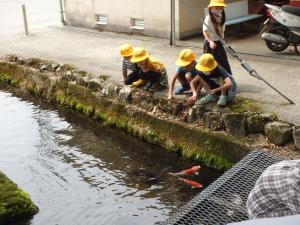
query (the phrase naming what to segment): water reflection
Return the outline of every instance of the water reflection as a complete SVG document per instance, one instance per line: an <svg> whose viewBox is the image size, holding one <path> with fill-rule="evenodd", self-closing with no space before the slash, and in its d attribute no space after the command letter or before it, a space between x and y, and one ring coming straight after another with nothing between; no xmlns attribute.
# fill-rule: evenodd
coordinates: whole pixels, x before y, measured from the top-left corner
<svg viewBox="0 0 300 225"><path fill-rule="evenodd" d="M191 163L183 160L176 155L166 153L164 149L149 144L134 138L119 130L111 129L68 110L38 101L27 96L21 99L1 90L0 93L0 169L10 177L29 193L40 208L40 212L31 220L20 224L45 225L49 224L70 225L83 224L87 225L114 224L153 224L166 218L172 211L185 203L200 191L190 188L168 173L191 167ZM196 179L206 186L221 173L210 168L203 168L200 174Z"/></svg>

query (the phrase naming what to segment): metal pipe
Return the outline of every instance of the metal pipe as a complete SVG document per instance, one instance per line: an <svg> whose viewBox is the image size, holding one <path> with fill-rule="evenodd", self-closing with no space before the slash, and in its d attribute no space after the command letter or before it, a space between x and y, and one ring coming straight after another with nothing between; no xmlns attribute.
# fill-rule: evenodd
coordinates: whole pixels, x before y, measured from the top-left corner
<svg viewBox="0 0 300 225"><path fill-rule="evenodd" d="M170 8L171 12L170 23L171 27L170 34L170 45L173 46L175 45L175 0L170 0Z"/></svg>
<svg viewBox="0 0 300 225"><path fill-rule="evenodd" d="M63 0L59 0L60 8L61 22L65 27L66 23L64 15L64 11L65 13L63 5Z"/></svg>
<svg viewBox="0 0 300 225"><path fill-rule="evenodd" d="M28 29L28 25L26 11L25 4L23 4L22 7L23 18L25 33L27 35L29 35Z"/></svg>

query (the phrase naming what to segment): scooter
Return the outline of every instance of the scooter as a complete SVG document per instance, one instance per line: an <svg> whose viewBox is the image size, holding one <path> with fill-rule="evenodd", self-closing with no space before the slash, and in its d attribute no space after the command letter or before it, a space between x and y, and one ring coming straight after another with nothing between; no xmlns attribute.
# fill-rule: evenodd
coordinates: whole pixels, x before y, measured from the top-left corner
<svg viewBox="0 0 300 225"><path fill-rule="evenodd" d="M268 9L268 16L269 18L265 21L265 25L261 32L261 38L265 40L267 47L271 50L275 52L280 52L284 50L289 46L294 46L297 54L300 54L297 48L300 44L300 7L296 7L287 5L282 6L281 8L273 5L265 4Z"/></svg>

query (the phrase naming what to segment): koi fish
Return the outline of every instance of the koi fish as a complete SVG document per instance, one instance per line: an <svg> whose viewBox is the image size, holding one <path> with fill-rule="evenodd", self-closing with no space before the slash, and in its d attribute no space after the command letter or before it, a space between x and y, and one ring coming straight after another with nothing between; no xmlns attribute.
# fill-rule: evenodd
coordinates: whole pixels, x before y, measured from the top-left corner
<svg viewBox="0 0 300 225"><path fill-rule="evenodd" d="M188 179L180 178L180 180L189 185L193 188L203 188L203 185L195 181L190 180Z"/></svg>
<svg viewBox="0 0 300 225"><path fill-rule="evenodd" d="M177 173L172 173L170 174L176 176L191 175L198 175L198 171L200 170L201 166L194 166L190 168Z"/></svg>

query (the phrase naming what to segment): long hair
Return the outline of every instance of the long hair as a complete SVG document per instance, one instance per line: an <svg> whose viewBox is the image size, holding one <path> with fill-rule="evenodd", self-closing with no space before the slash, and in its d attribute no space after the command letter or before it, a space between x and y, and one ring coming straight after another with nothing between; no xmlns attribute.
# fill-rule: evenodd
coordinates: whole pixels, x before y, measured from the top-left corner
<svg viewBox="0 0 300 225"><path fill-rule="evenodd" d="M222 36L220 32L218 28L217 30L217 26L218 24L215 19L212 13L210 8L208 8L210 18L213 24L214 29L216 33L219 37L223 37ZM226 17L225 11L223 8L222 14L221 25L220 23L221 27L223 27L224 23L225 23Z"/></svg>
<svg viewBox="0 0 300 225"><path fill-rule="evenodd" d="M223 26L225 22L226 18L225 10L223 9L222 13L222 17L221 24ZM215 23L216 23L216 21L212 13L210 8L208 8L209 14L212 22Z"/></svg>

